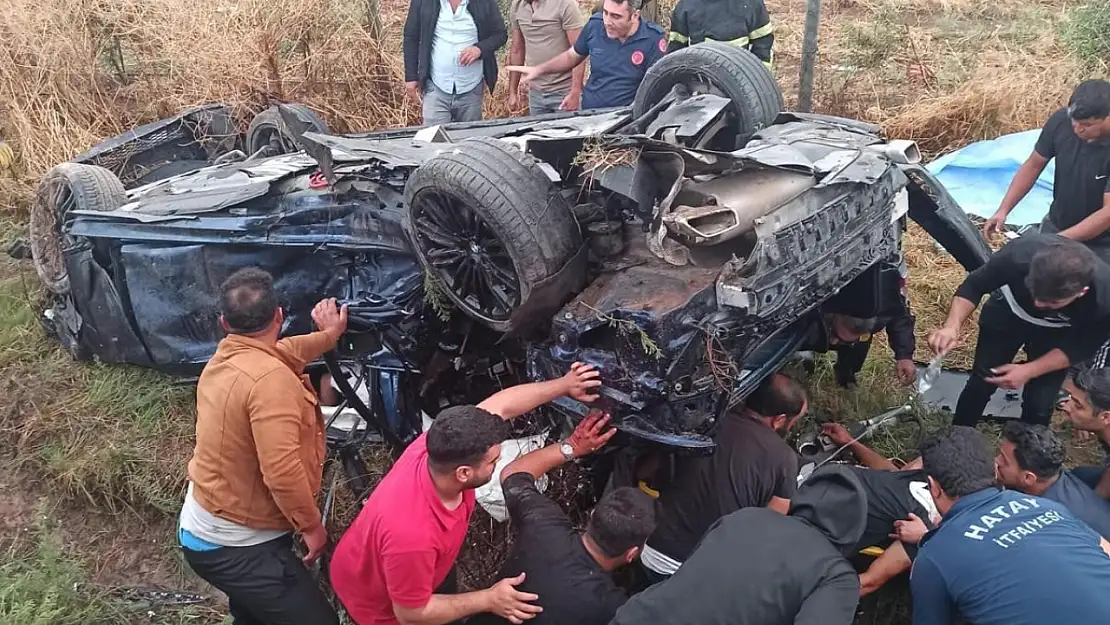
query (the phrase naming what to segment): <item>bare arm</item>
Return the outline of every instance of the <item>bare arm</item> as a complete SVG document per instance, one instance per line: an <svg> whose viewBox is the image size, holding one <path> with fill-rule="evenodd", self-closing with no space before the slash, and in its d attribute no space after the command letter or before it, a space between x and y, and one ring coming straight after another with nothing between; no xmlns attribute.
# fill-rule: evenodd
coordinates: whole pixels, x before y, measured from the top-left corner
<svg viewBox="0 0 1110 625"><path fill-rule="evenodd" d="M609 416L599 412L593 412L581 421L566 441L574 450L574 457L578 458L597 451L615 435L616 429L608 428ZM525 454L508 464L503 470L500 478L502 482L514 474L527 473L537 480L543 475L564 464L566 460L560 450L560 444L553 444Z"/></svg>
<svg viewBox="0 0 1110 625"><path fill-rule="evenodd" d="M525 56L525 41L521 30L518 26L512 29L509 56L509 65L523 65ZM509 94L517 93L519 88L520 74L515 72L509 72Z"/></svg>
<svg viewBox="0 0 1110 625"><path fill-rule="evenodd" d="M394 603L393 608L394 614L401 625L444 625L477 614L489 611L490 606L488 589L469 593L455 594L434 594L424 607L417 609L406 608Z"/></svg>
<svg viewBox="0 0 1110 625"><path fill-rule="evenodd" d="M1019 202L1028 194L1047 165L1049 160L1034 150L1017 171L996 213L1004 217L1008 215Z"/></svg>
<svg viewBox="0 0 1110 625"><path fill-rule="evenodd" d="M909 569L912 563L901 542L895 541L859 576L860 584L860 595L864 596L881 588L886 582Z"/></svg>
<svg viewBox="0 0 1110 625"><path fill-rule="evenodd" d="M541 382L517 385L499 392L480 403L478 407L507 419L513 419L555 399L564 396L570 396L580 401L587 402L593 401L597 397L590 390L601 386L600 375L592 366L575 362L567 374L558 379Z"/></svg>
<svg viewBox="0 0 1110 625"><path fill-rule="evenodd" d="M581 65L585 57L576 53L573 47L561 54L536 67L535 72L537 76L555 73L562 73Z"/></svg>
<svg viewBox="0 0 1110 625"><path fill-rule="evenodd" d="M1077 224L1060 232L1059 235L1078 241L1088 241L1104 233L1110 226L1110 193L1105 193L1103 207L1094 212Z"/></svg>
<svg viewBox="0 0 1110 625"><path fill-rule="evenodd" d="M853 440L854 436L840 423L827 423L822 426L822 434L829 437L835 445L847 447L860 463L869 468L881 470L894 471L898 468L889 460L857 440Z"/></svg>
<svg viewBox="0 0 1110 625"><path fill-rule="evenodd" d="M578 62L574 67L572 73L572 81L570 90L571 94L581 95L583 89L585 72L585 63ZM573 51L573 48L581 32L581 28L571 29L566 31L567 39L571 47L569 51Z"/></svg>

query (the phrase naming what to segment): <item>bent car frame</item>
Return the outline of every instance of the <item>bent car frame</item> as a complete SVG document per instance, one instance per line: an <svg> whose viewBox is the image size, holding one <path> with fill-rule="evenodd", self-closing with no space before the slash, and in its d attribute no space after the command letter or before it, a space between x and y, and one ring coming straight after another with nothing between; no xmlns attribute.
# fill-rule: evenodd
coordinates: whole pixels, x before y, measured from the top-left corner
<svg viewBox="0 0 1110 625"><path fill-rule="evenodd" d="M41 183L30 230L35 265L52 295L47 315L54 332L74 357L195 375L222 337L217 311L217 286L234 270L251 264L273 272L291 334L309 331L311 304L326 296L350 304L349 336L325 359L345 404L387 440L401 446L420 431L422 416L450 403L473 402L510 383L555 378L578 360L601 370L601 403L630 441L711 453L715 421L822 328L824 312L871 317L881 308L878 266L898 256L906 217L915 221L970 271L989 257L989 247L938 181L924 167L912 142L885 140L877 126L839 118L782 112L782 98L768 70L746 50L706 42L666 56L650 70L632 107L336 136L305 107L282 105L259 116L244 139L230 135L226 109L212 104L116 137L48 173ZM568 398L555 404L563 423L586 413L587 406Z"/></svg>

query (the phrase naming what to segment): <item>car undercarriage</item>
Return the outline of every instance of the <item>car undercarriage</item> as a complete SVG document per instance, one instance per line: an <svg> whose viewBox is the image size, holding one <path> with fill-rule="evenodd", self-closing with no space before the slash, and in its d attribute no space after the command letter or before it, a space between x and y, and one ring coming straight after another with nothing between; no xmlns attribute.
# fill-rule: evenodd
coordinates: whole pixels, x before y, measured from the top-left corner
<svg viewBox="0 0 1110 625"><path fill-rule="evenodd" d="M350 306L350 329L339 348L324 359L344 401L329 416L336 424L346 412L362 423L333 434L335 445L377 435L400 448L421 430L422 417L522 381L552 379L576 362L592 363L602 374L600 407L612 413L616 427L633 440L710 454L715 422L807 342L828 312L868 318L881 308L877 265L898 255L906 218L913 219L969 270L984 262L990 250L952 198L922 165L913 143L885 140L878 127L845 119L782 112L780 93L737 96L737 75L774 87L765 68L745 50L729 50L726 67L698 65L705 48L696 46L660 61L669 64L644 81L645 96L630 108L335 135L305 107L282 105L265 113L243 139L232 135L227 109L217 105L197 108L117 137L52 170L41 183L30 230L35 264L49 291L48 324L76 358L151 367L181 375L196 375L222 338L216 297L223 278L249 264L272 272L291 334L308 332L312 304L331 296ZM554 405L560 421L579 419L589 406L565 397ZM673 80L675 66L686 69L687 80Z"/></svg>

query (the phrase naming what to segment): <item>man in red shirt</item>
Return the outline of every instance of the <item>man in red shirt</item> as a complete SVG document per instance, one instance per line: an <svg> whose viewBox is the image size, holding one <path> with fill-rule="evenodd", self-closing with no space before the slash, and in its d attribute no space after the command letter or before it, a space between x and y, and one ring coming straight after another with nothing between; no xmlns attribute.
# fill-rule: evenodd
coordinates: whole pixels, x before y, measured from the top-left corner
<svg viewBox="0 0 1110 625"><path fill-rule="evenodd" d="M576 362L564 377L554 380L511 387L494 395L475 406L455 406L441 412L427 432L411 443L372 494L337 546L329 569L333 588L352 619L359 625L443 625L478 613L493 612L517 624L532 617L543 609L531 603L537 596L514 589L526 576L504 579L488 589L454 595L446 587L466 534L469 517L475 506L474 490L490 481L500 454L500 443L509 436L507 421L564 395L588 403L597 398L592 389L600 386L599 373L590 366Z"/></svg>

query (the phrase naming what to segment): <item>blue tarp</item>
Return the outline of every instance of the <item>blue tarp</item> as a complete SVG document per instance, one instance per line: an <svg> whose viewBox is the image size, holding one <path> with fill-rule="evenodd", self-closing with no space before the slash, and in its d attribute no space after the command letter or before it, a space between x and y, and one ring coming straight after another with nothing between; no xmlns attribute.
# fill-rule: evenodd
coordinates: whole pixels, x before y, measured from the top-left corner
<svg viewBox="0 0 1110 625"><path fill-rule="evenodd" d="M996 211L1016 171L1032 152L1040 129L1002 136L996 139L974 143L937 159L927 166L938 178L965 212L985 218L989 217ZM1009 215L1007 223L1013 226L1022 226L1039 223L1048 211L1052 198L1055 158L1042 173L1034 187Z"/></svg>

